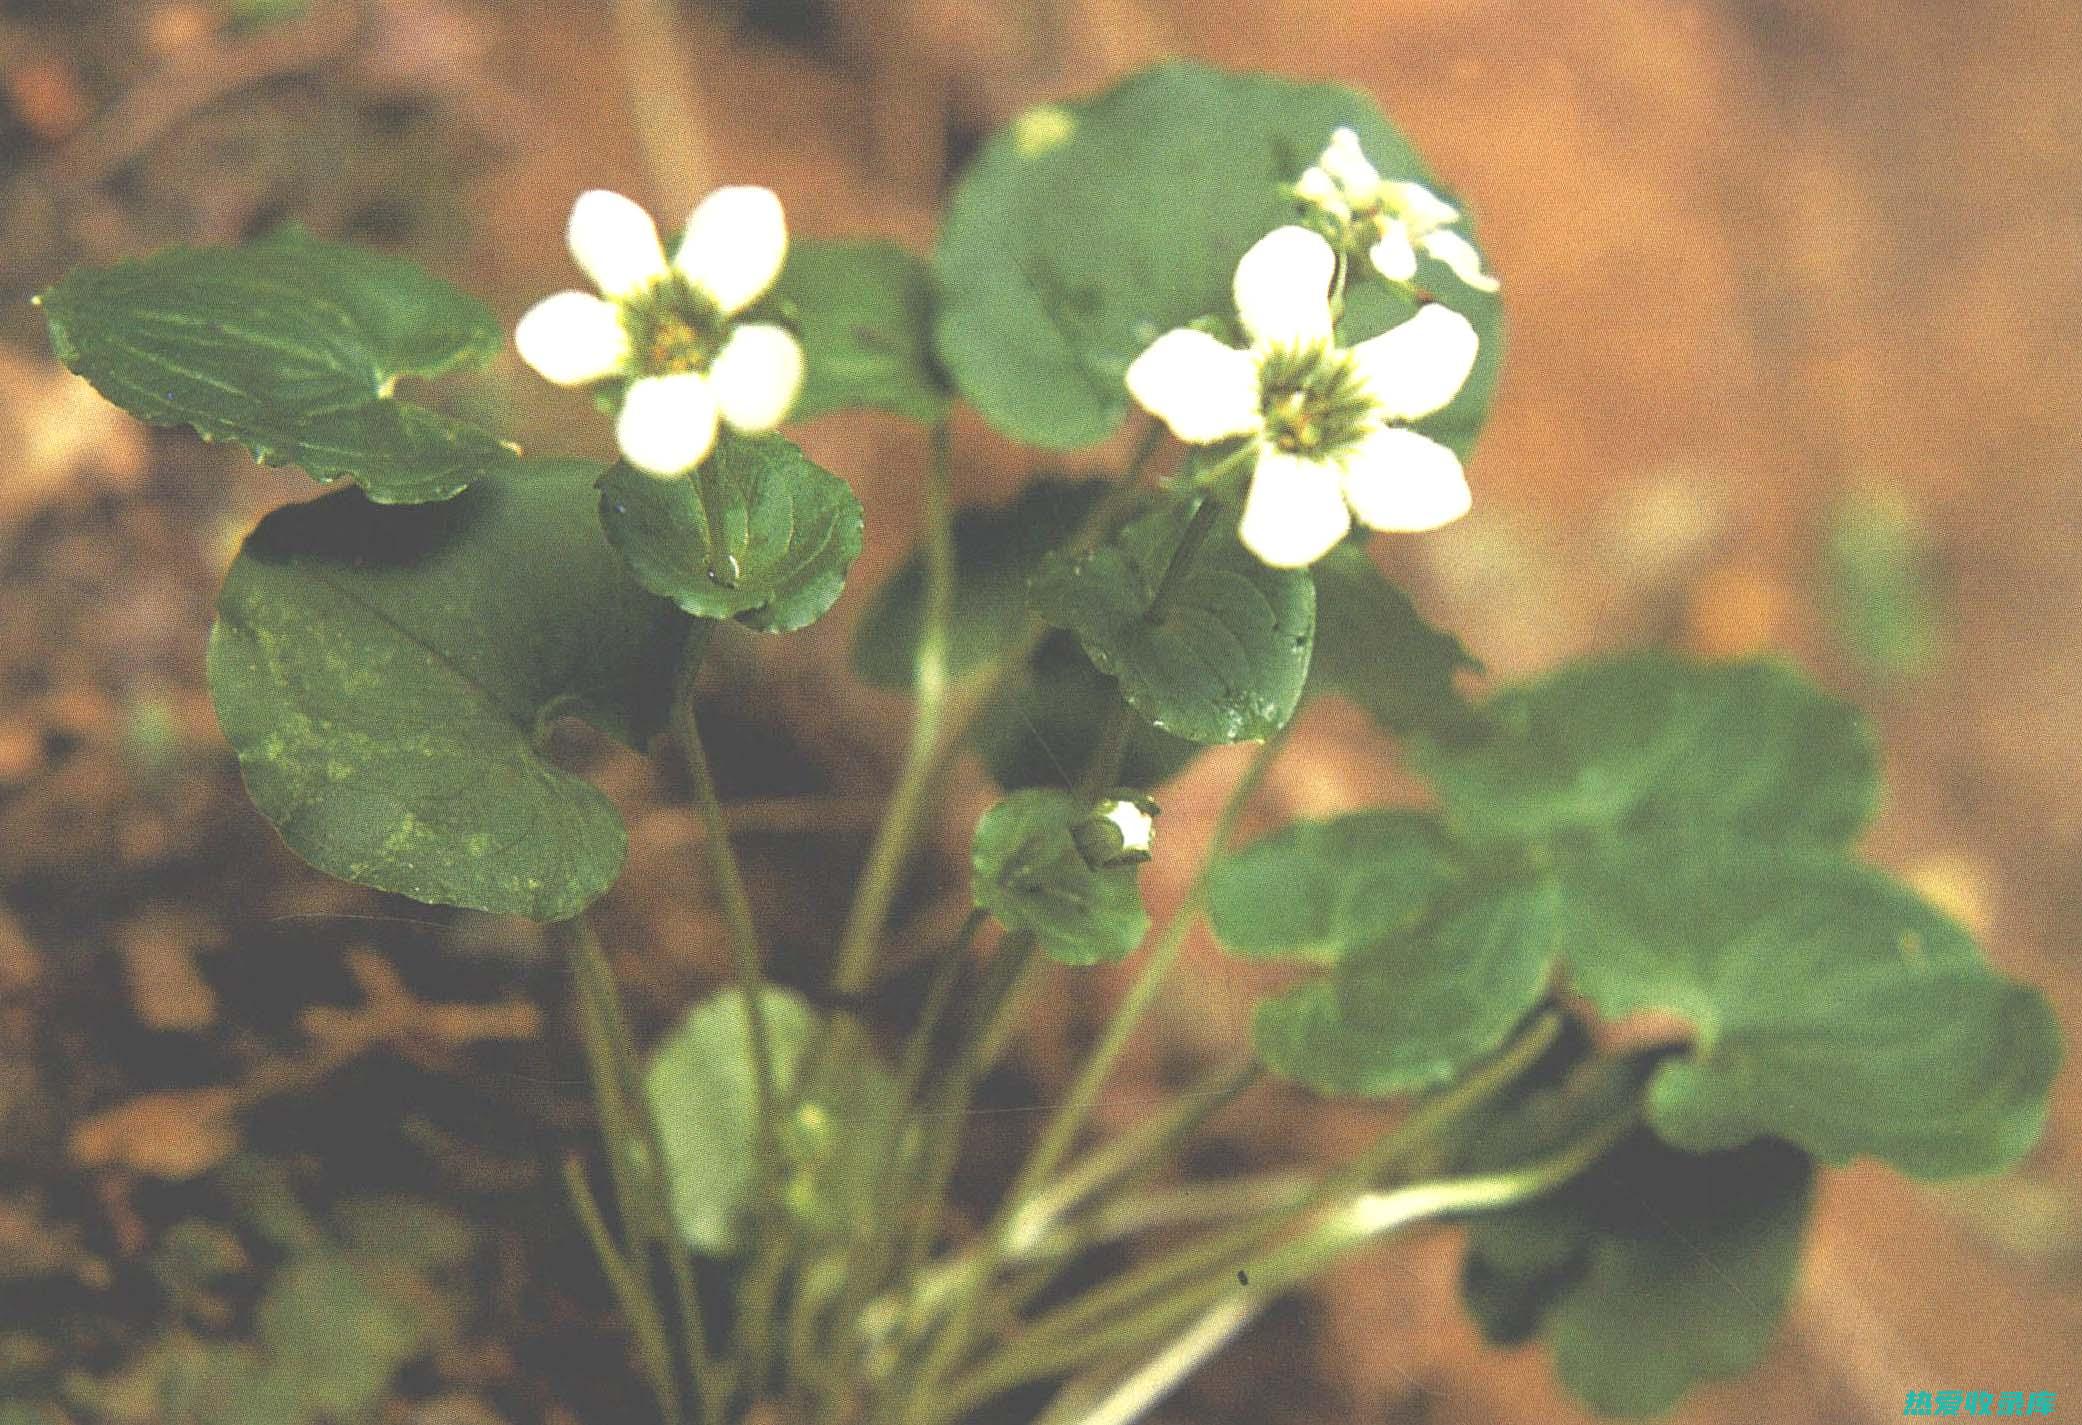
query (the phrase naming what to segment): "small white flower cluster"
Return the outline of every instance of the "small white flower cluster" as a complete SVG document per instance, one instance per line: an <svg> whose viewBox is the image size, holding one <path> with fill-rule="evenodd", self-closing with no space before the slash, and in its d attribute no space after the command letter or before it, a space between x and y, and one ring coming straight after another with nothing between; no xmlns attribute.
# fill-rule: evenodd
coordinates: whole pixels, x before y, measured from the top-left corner
<svg viewBox="0 0 2082 1425"><path fill-rule="evenodd" d="M1369 261L1384 278L1405 283L1415 277L1419 250L1444 264L1468 287L1492 294L1500 288L1496 279L1483 270L1480 254L1464 236L1450 227L1462 217L1456 208L1416 182L1385 180L1366 156L1353 129L1338 128L1315 165L1306 170L1294 187L1297 196L1331 220L1339 232L1352 234L1365 247Z"/></svg>
<svg viewBox="0 0 2082 1425"><path fill-rule="evenodd" d="M806 365L795 335L778 325L736 319L771 288L786 261L787 231L780 199L765 187L717 188L696 207L669 263L653 218L631 199L605 190L587 191L574 203L567 230L569 251L602 295L567 290L543 299L524 315L514 333L519 354L540 375L561 386L583 386L620 378L628 382L615 423L621 455L636 469L664 479L697 467L714 446L719 422L745 433L769 432L784 420L800 391Z"/></svg>
<svg viewBox="0 0 2082 1425"><path fill-rule="evenodd" d="M1347 536L1354 518L1373 530L1414 532L1436 528L1466 514L1472 500L1458 457L1447 447L1407 426L1451 403L1473 370L1480 340L1465 316L1430 301L1402 324L1347 349L1335 344L1333 302L1340 263L1327 239L1299 225L1279 228L1252 246L1236 268L1232 295L1249 348L1240 350L1191 327L1163 334L1130 365L1124 377L1131 396L1190 445L1249 436L1253 470L1239 528L1240 541L1270 567L1312 565ZM1392 278L1400 270L1402 249L1415 241L1448 263L1480 274L1479 258L1458 234L1444 234L1438 224L1459 214L1415 184L1386 184L1359 151L1351 130L1339 130L1316 168L1350 217L1352 197L1365 194L1373 212L1386 212L1384 192L1397 189L1398 214L1396 236L1376 239L1375 265ZM1466 245L1467 263L1447 241L1441 236ZM1431 200L1428 208L1402 189Z"/></svg>

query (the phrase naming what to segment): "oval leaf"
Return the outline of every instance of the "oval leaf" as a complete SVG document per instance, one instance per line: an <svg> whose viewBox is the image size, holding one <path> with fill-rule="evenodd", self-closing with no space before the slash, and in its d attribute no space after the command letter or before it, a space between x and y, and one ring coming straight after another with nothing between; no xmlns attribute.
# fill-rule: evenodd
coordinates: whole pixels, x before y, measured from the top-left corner
<svg viewBox="0 0 2082 1425"><path fill-rule="evenodd" d="M1194 510L1189 502L1159 509L1129 524L1114 540L1079 558L1051 557L1031 584L1034 607L1046 620L1074 631L1095 667L1118 680L1124 697L1156 727L1192 741L1211 744L1263 739L1291 719L1306 682L1315 622L1315 587L1305 571L1268 568L1238 543L1234 516L1224 511L1195 554L1158 618L1148 613Z"/></svg>
<svg viewBox="0 0 2082 1425"><path fill-rule="evenodd" d="M755 1181L757 1116L749 1020L742 992L732 989L717 992L698 1004L659 1043L646 1070L645 1085L665 1157L673 1214L691 1248L711 1255L729 1255L741 1246ZM796 993L773 987L761 987L759 1001L777 1085L790 1085L817 1026L815 1013Z"/></svg>
<svg viewBox="0 0 2082 1425"><path fill-rule="evenodd" d="M1105 438L1127 412L1124 370L1157 336L1202 317L1233 318L1231 283L1237 262L1254 241L1298 215L1283 189L1315 161L1335 128L1351 125L1384 175L1422 182L1451 200L1371 102L1349 90L1178 62L1149 69L1090 101L1030 109L990 139L956 190L935 260L941 300L935 336L942 361L962 393L998 428L1030 444L1069 449ZM1482 360L1458 399L1420 427L1466 452L1494 385L1500 334L1495 297L1472 291L1428 258L1418 280L1473 321L1482 338ZM1357 341L1408 318L1413 308L1378 282L1354 284L1342 335Z"/></svg>
<svg viewBox="0 0 2082 1425"><path fill-rule="evenodd" d="M76 270L40 298L58 357L111 401L151 425L190 425L207 440L233 440L266 464L297 463L322 484L352 478L379 504L447 500L474 482L513 466L516 452L486 431L392 397L401 376L431 377L488 359L502 349L503 333L485 305L404 261L289 233L241 248L170 249L141 260Z"/></svg>
<svg viewBox="0 0 2082 1425"><path fill-rule="evenodd" d="M834 604L862 544L862 506L845 483L808 460L793 444L779 436L745 438L724 432L711 456L689 476L660 480L619 464L600 482L599 523L640 584L697 616L717 619L734 617L765 632L789 632L815 621Z"/></svg>
<svg viewBox="0 0 2082 1425"><path fill-rule="evenodd" d="M594 465L533 462L437 507L384 509L351 490L270 514L249 537L225 580L207 656L211 694L254 801L297 853L328 874L423 901L554 920L574 915L614 882L625 852L624 829L612 805L586 782L550 764L538 749L538 731L553 714L576 712L623 736L641 737L655 726L684 619L629 580L592 518Z"/></svg>
<svg viewBox="0 0 2082 1425"><path fill-rule="evenodd" d="M1093 868L1078 849L1071 832L1091 811L1066 793L1036 789L1014 793L990 809L978 823L972 851L972 893L976 905L994 915L1006 928L1033 934L1043 952L1066 964L1087 965L1122 959L1140 943L1151 923L1141 900L1135 864Z"/></svg>
<svg viewBox="0 0 2082 1425"><path fill-rule="evenodd" d="M794 241L771 299L795 326L806 353L806 378L791 419L809 419L831 411L863 407L884 409L930 426L944 418L949 397L931 351L932 278L924 260L892 244L875 241L811 241Z"/></svg>

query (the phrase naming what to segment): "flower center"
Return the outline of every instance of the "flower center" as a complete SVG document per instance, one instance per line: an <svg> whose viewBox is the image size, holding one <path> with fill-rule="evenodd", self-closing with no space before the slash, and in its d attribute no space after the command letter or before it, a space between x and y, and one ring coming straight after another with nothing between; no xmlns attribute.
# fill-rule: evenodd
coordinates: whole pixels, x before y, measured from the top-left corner
<svg viewBox="0 0 2082 1425"><path fill-rule="evenodd" d="M639 376L705 371L722 343L726 321L716 306L675 272L643 292L624 300L621 316L629 336L632 361Z"/></svg>
<svg viewBox="0 0 2082 1425"><path fill-rule="evenodd" d="M1377 421L1376 406L1348 353L1320 345L1304 348L1276 349L1267 355L1260 367L1261 404L1266 440L1286 453L1318 458L1333 456L1358 440Z"/></svg>

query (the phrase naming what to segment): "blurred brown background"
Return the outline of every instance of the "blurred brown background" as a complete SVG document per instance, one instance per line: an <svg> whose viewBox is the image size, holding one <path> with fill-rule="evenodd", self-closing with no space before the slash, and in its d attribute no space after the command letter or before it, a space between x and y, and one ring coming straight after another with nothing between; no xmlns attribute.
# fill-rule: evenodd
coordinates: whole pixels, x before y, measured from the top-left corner
<svg viewBox="0 0 2082 1425"><path fill-rule="evenodd" d="M310 487L178 436L146 436L52 367L24 297L70 266L177 240L230 241L281 220L410 252L515 314L572 278L560 228L581 187L620 187L674 217L719 181L775 186L798 232L930 242L939 192L976 137L1029 102L1086 92L1165 53L1342 81L1374 95L1471 206L1506 295L1510 347L1494 419L1472 466L1476 513L1440 535L1379 544L1427 609L1505 677L1593 648L1659 638L1714 653L1783 649L1881 718L1892 794L1869 851L1974 926L2004 970L2045 987L2068 1026L2082 1028L2075 926L2082 845L2082 181L2082 12L2069 0L1374 1L760 0L747 6L410 0L163 0L119 6L50 1L0 7L0 451L0 1139L62 1155L105 1199L150 1176L141 1147L79 1137L82 1118L167 1087L139 1067L92 1068L109 1015L206 1040L227 1016L224 973L263 926L278 960L352 966L365 941L410 958L352 917L402 912L298 867L246 810L201 690L201 646L216 578L252 517ZM1803 1291L1765 1369L1694 1395L1679 1420L1885 1421L1910 1388L2054 1389L2082 1409L2082 1076L2065 1073L2043 1147L2009 1179L1932 1189L1862 1166L1827 1178ZM844 681L845 640L866 589L907 551L923 441L891 420L835 417L803 432L810 453L854 482L869 510L869 545L838 614L802 636L734 647L714 691L763 902L784 952L829 934L829 893L781 889L857 847L904 709ZM1176 1421L1579 1421L1538 1351L1484 1353L1454 1302L1452 1241L1377 1252L1267 1322L1171 1412ZM584 748L636 829L629 881L602 909L626 981L655 1023L722 970L723 950L684 853L697 834L673 791L633 757ZM1353 715L1317 709L1272 778L1261 820L1338 810L1404 791L1391 753ZM454 398L545 451L600 452L605 430L582 400L544 393L509 359ZM1370 1111L1261 1090L1226 1120L1246 1155L1328 1157L1370 1133ZM1201 945L1158 1030L1182 1054L1234 1045L1248 1004L1242 975ZM1087 977L1061 988L1027 1037L1026 1091L1046 1097L1102 994ZM1165 798L1173 845L1198 836L1237 759L1209 754ZM976 427L958 439L964 495L999 499L1026 468ZM12 1157L0 1252L66 1218ZM284 1052L272 1042L198 1056L193 1082L252 1075ZM943 842L958 851L987 792L972 774L947 802ZM427 931L467 958L515 932L464 918ZM1124 1122L1152 1102L1154 1049L1107 1108ZM952 860L925 876L923 915L958 881ZM1179 857L1153 867L1153 900L1176 902Z"/></svg>

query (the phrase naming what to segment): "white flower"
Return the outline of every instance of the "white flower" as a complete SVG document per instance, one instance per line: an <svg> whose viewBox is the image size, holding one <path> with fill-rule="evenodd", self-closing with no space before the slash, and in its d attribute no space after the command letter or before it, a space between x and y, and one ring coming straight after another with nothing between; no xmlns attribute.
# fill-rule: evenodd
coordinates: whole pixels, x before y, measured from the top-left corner
<svg viewBox="0 0 2082 1425"><path fill-rule="evenodd" d="M1418 183L1385 180L1364 154L1354 129L1338 128L1318 161L1294 184L1295 195L1323 213L1365 245L1369 259L1383 276L1406 283L1415 276L1419 250L1445 264L1467 286L1487 293L1499 290L1496 279L1483 270L1480 254L1464 236L1451 228L1462 217L1458 210Z"/></svg>
<svg viewBox="0 0 2082 1425"><path fill-rule="evenodd" d="M1458 459L1451 450L1405 425L1446 406L1464 385L1475 363L1479 337L1465 317L1438 303L1427 304L1406 322L1346 350L1335 345L1329 295L1337 260L1327 241L1312 231L1291 225L1274 231L1252 247L1236 268L1233 297L1251 348L1239 351L1196 329L1177 329L1158 338L1128 367L1125 380L1130 394L1183 441L1199 445L1249 435L1254 466L1239 528L1240 540L1269 566L1302 568L1323 556L1347 534L1353 517L1376 530L1418 531L1436 528L1466 513L1472 500Z"/></svg>
<svg viewBox="0 0 2082 1425"><path fill-rule="evenodd" d="M520 356L541 375L558 385L579 386L623 376L629 380L616 421L618 448L632 466L663 479L698 466L714 445L719 421L747 434L771 430L785 418L801 389L805 366L802 349L793 334L774 324L735 320L773 285L785 260L788 234L778 196L761 186L717 188L696 207L669 262L652 217L630 199L602 189L585 192L573 206L566 237L572 256L603 295L566 290L541 300L521 318L514 335Z"/></svg>

